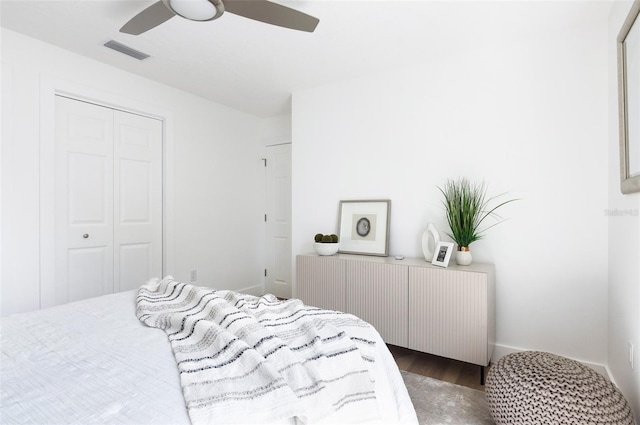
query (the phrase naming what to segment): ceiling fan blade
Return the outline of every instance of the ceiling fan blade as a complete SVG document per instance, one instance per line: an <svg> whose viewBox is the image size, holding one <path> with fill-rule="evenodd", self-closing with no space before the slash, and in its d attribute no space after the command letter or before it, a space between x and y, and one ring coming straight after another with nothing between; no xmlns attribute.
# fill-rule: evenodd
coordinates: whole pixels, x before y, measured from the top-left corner
<svg viewBox="0 0 640 425"><path fill-rule="evenodd" d="M139 35L163 23L176 15L167 7L166 7L162 1L159 1L148 7L128 21L120 30L120 32L135 35Z"/></svg>
<svg viewBox="0 0 640 425"><path fill-rule="evenodd" d="M254 20L274 25L297 30L309 32L313 32L318 24L319 19L285 6L265 0L224 0L224 5L225 11Z"/></svg>

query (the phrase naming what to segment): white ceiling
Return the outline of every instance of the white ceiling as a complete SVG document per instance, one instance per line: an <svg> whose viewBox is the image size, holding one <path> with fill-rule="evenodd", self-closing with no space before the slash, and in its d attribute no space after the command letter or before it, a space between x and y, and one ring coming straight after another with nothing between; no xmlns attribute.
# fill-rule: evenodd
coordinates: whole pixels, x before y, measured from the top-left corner
<svg viewBox="0 0 640 425"><path fill-rule="evenodd" d="M290 94L299 90L381 71L425 62L457 50L471 48L503 38L543 33L558 27L582 24L608 17L612 1L604 0L476 1L388 0L301 0L277 2L319 18L320 22L314 33L300 32L268 25L227 13L217 20L208 22L193 22L177 17L139 36L123 34L118 30L126 21L155 1L89 0L61 1L1 0L1 26L96 60L169 85L260 117L269 117L290 112ZM138 61L102 46L111 39L151 55L148 60Z"/></svg>

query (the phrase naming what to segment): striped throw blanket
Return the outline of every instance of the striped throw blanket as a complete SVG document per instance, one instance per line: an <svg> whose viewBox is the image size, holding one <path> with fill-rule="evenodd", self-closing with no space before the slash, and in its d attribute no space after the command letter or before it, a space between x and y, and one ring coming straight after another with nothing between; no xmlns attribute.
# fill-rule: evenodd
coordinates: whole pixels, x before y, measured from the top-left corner
<svg viewBox="0 0 640 425"><path fill-rule="evenodd" d="M314 423L330 418L330 423L355 423L378 417L379 413L376 401L374 368L375 338L371 326L352 315L305 306L298 300L279 301L272 295L257 297L181 283L167 277L161 281L155 280L141 287L137 297L137 318L149 326L163 329L168 336L177 364L186 405L193 425L220 423L271 423L292 418L299 422Z"/></svg>

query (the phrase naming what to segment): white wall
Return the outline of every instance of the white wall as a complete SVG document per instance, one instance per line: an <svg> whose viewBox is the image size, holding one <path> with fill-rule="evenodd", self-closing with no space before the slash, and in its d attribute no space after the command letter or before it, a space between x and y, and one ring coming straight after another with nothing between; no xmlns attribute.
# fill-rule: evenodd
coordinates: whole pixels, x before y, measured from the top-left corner
<svg viewBox="0 0 640 425"><path fill-rule="evenodd" d="M467 176L476 181L486 181L492 194L505 193L523 200L505 207L500 214L510 219L489 231L486 239L471 245L475 261L495 263L497 276L497 342L503 351L513 348L545 350L592 363L605 364L607 353L607 220L603 213L607 206L608 147L607 22L603 20L592 25L549 33L541 32L541 37L505 40L504 44L468 51L461 51L427 64L296 92L293 97L293 254L311 252L313 234L338 231L338 204L341 199L391 198L390 255L421 256L420 235L430 220L444 233L446 224L438 188L449 178Z"/></svg>
<svg viewBox="0 0 640 425"><path fill-rule="evenodd" d="M609 129L609 214L607 215L609 236L608 353L608 365L609 373L631 403L637 421L640 417L640 193L623 195L620 190L618 113L616 50L616 38L631 6L631 2L616 2L612 9L609 21ZM634 369L632 370L628 360L628 342L634 344Z"/></svg>
<svg viewBox="0 0 640 425"><path fill-rule="evenodd" d="M264 118L261 123L260 131L264 146L268 146L291 143L291 116L290 114L284 115L267 118Z"/></svg>
<svg viewBox="0 0 640 425"><path fill-rule="evenodd" d="M166 166L168 211L167 217L169 230L167 272L182 280L188 280L190 269L198 269L199 284L228 289L262 292L264 263L263 186L262 148L260 133L260 119L169 87L130 74L2 28L2 267L1 299L2 314L39 308L40 190L40 124L43 120L40 108L45 93L41 93L42 81L70 88L81 97L106 98L113 103L161 112L167 120L168 157ZM154 66L147 62L140 66Z"/></svg>

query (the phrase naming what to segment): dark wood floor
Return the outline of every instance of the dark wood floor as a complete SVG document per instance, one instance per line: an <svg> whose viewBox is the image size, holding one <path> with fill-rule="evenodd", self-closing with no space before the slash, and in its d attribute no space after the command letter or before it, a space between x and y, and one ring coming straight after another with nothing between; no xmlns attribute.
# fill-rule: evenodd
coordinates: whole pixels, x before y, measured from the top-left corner
<svg viewBox="0 0 640 425"><path fill-rule="evenodd" d="M411 350L391 345L388 346L400 370L404 370L410 372L433 378L478 390L484 391L484 386L480 384L481 374L481 370L479 366ZM485 370L485 377L488 370L487 367Z"/></svg>

